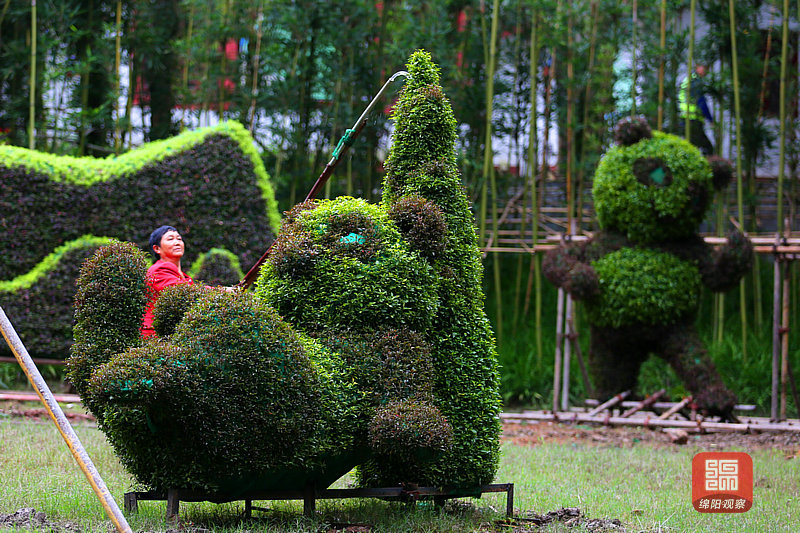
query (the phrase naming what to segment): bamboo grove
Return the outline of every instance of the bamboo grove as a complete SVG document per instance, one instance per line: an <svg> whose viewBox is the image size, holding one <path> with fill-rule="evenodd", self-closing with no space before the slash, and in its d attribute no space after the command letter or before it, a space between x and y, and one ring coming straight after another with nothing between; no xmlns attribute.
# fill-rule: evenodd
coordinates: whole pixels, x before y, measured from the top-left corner
<svg viewBox="0 0 800 533"><path fill-rule="evenodd" d="M709 128L716 153L735 161L736 183L718 197L704 231L721 236L737 224L751 234L790 235L797 229L798 168L800 164L798 105L798 39L800 0L662 0L655 2L596 0L406 0L317 2L278 0L40 0L31 2L0 0L0 141L56 153L103 156L223 118L237 119L254 134L284 210L302 199L344 130L413 49L426 48L442 67L442 81L461 127L457 144L462 179L473 202L481 244L492 250L504 228L514 228L530 248L552 234L591 231L591 178L601 153L610 145L612 124L625 115L644 115L655 128L686 136L678 111L680 80L698 63L710 66L706 87L715 121ZM493 316L503 365L514 370L504 384L507 399L534 400L549 387L548 380L518 377L552 374L554 292L541 278L538 254L487 254L488 306ZM721 348L726 342L739 360L755 364L771 342L761 332L770 330L772 261L764 257L738 291L708 300L707 335ZM389 130L388 101L384 113L376 113L324 194L378 198ZM791 295L799 294L797 266L785 267ZM792 298L789 316L796 325L797 298Z"/></svg>

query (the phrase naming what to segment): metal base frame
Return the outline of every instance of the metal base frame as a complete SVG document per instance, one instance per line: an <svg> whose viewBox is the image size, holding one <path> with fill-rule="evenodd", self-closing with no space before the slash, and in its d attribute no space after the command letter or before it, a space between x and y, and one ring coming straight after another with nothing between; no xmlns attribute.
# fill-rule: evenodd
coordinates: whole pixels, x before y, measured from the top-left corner
<svg viewBox="0 0 800 533"><path fill-rule="evenodd" d="M167 501L166 515L168 520L178 520L180 502L194 502L207 501L215 503L225 503L235 501L245 501L245 517L250 518L253 510L266 511L264 508L253 506L253 501L290 500L304 500L304 516L312 516L316 509L316 500L362 498L374 498L412 503L422 500L432 500L441 507L447 499L464 497L465 490L430 487L350 488L317 490L313 484L309 484L302 490L294 490L250 491L236 495L179 489L169 489L167 493L151 491L143 492L129 492L124 494L124 507L126 512L133 513L138 512L138 501ZM506 514L513 517L514 483L483 485L471 493L506 493Z"/></svg>

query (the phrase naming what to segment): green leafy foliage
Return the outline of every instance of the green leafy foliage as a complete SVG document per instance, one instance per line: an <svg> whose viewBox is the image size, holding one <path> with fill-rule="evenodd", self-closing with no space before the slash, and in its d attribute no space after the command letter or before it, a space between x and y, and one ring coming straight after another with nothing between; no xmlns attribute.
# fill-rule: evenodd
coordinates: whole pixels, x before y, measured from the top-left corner
<svg viewBox="0 0 800 533"><path fill-rule="evenodd" d="M650 325L670 325L695 314L700 290L700 276L697 266L690 262L683 261L672 254L639 248L625 248L608 254L592 263L600 282L600 292L598 297L587 302L587 314L592 324L599 326L622 327L639 323Z"/></svg>
<svg viewBox="0 0 800 533"><path fill-rule="evenodd" d="M145 254L132 243L114 242L109 245L99 248L91 258L84 262L80 270L74 302L75 324L73 331L75 341L67 367L67 377L81 396L85 396L87 407L95 411L91 396L87 395L87 382L94 368L108 361L113 355L130 347L139 345L141 322L149 296L149 290L145 280L148 263Z"/></svg>
<svg viewBox="0 0 800 533"><path fill-rule="evenodd" d="M198 284L176 284L165 288L159 294L153 309L153 328L159 337L165 337L173 334L178 324L189 309L201 296L208 289Z"/></svg>
<svg viewBox="0 0 800 533"><path fill-rule="evenodd" d="M279 217L268 177L250 136L237 122L227 122L218 126L196 130L165 140L151 143L118 157L105 159L62 157L10 146L0 146L0 230L9 235L26 234L25 245L6 246L0 258L0 279L9 279L28 271L48 253L65 242L85 234L106 235L146 246L150 231L162 224L174 225L191 244L184 260L191 263L200 251L221 247L233 250L244 264L254 264L279 225Z"/></svg>
<svg viewBox="0 0 800 533"><path fill-rule="evenodd" d="M230 286L239 282L244 276L239 259L234 253L222 248L214 248L200 255L188 270L189 275L195 280L204 282L206 285L217 286Z"/></svg>
<svg viewBox="0 0 800 533"><path fill-rule="evenodd" d="M258 281L257 294L289 321L306 331L323 331L330 328L369 331L380 325L386 327L408 327L421 332L431 325L436 308L436 280L431 267L409 248L394 223L381 208L358 199L342 197L335 200L317 202L312 209L303 209L293 214L284 224L282 232Z"/></svg>
<svg viewBox="0 0 800 533"><path fill-rule="evenodd" d="M629 146L617 146L610 149L601 161L596 172L593 190L594 203L600 225L604 229L621 233L634 242L641 244L672 240L685 239L695 234L706 212L712 194L712 175L710 165L694 146L678 137L656 131L651 141L635 143ZM647 175L635 172L636 161L647 159L661 161L657 166L647 167ZM660 186L659 180L662 175L671 175L671 184Z"/></svg>
<svg viewBox="0 0 800 533"><path fill-rule="evenodd" d="M78 275L82 262L101 246L111 242L108 238L86 235L62 245L42 260L32 270L9 281L0 281L0 304L30 353L62 359L68 354L72 341L72 324L74 289L74 280ZM0 354L10 356L10 351L6 343L0 343Z"/></svg>
<svg viewBox="0 0 800 533"><path fill-rule="evenodd" d="M450 104L440 87L438 69L427 52L418 50L410 57L407 68L411 75L394 110L396 126L389 155L385 164L384 202L390 210L405 198L422 198L436 205L443 213L447 231L444 251L433 263L439 277L437 289L439 304L432 327L423 333L432 348L435 380L434 389L435 403L453 428L453 447L426 469L425 481L434 484L471 486L492 481L499 458L499 380L493 334L484 312L482 284L483 271L477 246L473 218L459 177L455 156L456 122Z"/></svg>

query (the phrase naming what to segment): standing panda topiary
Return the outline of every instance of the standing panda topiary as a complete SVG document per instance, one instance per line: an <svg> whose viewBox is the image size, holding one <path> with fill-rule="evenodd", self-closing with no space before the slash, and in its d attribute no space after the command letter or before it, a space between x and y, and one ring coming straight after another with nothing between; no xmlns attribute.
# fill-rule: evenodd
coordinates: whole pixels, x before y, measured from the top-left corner
<svg viewBox="0 0 800 533"><path fill-rule="evenodd" d="M708 209L714 190L721 190L729 183L732 174L730 164L718 158L706 160L694 146L678 137L651 130L643 118L621 120L615 132L618 145L607 152L597 168L593 189L594 203L601 231L586 243L562 246L548 253L544 262L544 272L548 280L570 293L573 298L584 301L591 330L590 364L595 389L600 400L635 386L641 364L653 353L664 359L684 382L699 407L707 412L729 416L736 398L722 382L695 329L701 285L719 293L731 289L751 267L754 252L749 241L740 231L731 234L726 245L712 250L696 232Z"/></svg>

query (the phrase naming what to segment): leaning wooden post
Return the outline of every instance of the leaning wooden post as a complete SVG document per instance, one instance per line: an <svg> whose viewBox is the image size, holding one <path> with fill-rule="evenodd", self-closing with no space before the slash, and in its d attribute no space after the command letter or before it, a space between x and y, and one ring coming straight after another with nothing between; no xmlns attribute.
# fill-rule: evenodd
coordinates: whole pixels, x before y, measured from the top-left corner
<svg viewBox="0 0 800 533"><path fill-rule="evenodd" d="M132 533L131 529L123 515L67 419L10 322L2 307L0 307L0 328L7 343L57 428L79 466L86 476L93 490L97 496L105 511L120 533Z"/></svg>
<svg viewBox="0 0 800 533"><path fill-rule="evenodd" d="M554 361L553 396L552 410L555 412L558 411L559 399L559 394L561 378L561 369L563 329L564 290L559 287L557 295L556 335L556 341Z"/></svg>

